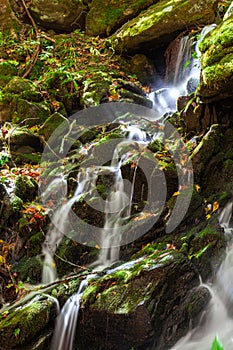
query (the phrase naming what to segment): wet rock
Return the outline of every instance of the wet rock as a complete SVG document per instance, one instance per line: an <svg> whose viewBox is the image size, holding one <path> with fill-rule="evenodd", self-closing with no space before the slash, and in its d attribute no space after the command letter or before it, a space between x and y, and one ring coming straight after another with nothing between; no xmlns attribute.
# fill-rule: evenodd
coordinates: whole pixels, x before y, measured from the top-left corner
<svg viewBox="0 0 233 350"><path fill-rule="evenodd" d="M182 0L177 1L169 6L166 0L158 2L147 9L138 16L128 22L118 31L111 37L112 43L118 52L126 51L127 52L145 49L145 45L163 45L170 42L181 32L193 26L211 23L214 21L215 15L215 9L217 1L208 0L206 1L201 0L189 2Z"/></svg>

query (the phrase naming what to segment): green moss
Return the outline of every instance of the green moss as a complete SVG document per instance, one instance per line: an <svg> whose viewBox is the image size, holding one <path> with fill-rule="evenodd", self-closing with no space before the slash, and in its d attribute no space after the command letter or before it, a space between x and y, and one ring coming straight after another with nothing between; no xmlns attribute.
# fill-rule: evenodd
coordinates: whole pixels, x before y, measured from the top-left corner
<svg viewBox="0 0 233 350"><path fill-rule="evenodd" d="M109 35L113 29L119 27L129 19L134 17L142 10L153 4L153 0L116 0L93 0L90 6L90 10L87 15L86 20L86 33L93 36L98 35Z"/></svg>
<svg viewBox="0 0 233 350"><path fill-rule="evenodd" d="M25 256L25 257L20 260L20 261L15 263L13 267L13 271L17 272L18 276L21 281L28 281L28 279L29 279L31 283L37 283L41 281L42 263L39 257L29 257Z"/></svg>
<svg viewBox="0 0 233 350"><path fill-rule="evenodd" d="M228 89L230 84L232 84L233 64L233 19L229 18L228 20L224 21L215 29L209 33L204 40L200 43L200 50L202 53L202 60L201 58L203 68L202 75L203 80L198 90L202 91L206 85L206 87L213 90L213 93L222 89L223 88Z"/></svg>
<svg viewBox="0 0 233 350"><path fill-rule="evenodd" d="M16 310L12 312L0 321L0 347L5 349L6 343L8 348L17 348L21 344L26 344L28 340L32 339L39 331L45 327L49 320L50 314L50 310L52 306L52 302L49 300L45 301L35 301L29 305Z"/></svg>
<svg viewBox="0 0 233 350"><path fill-rule="evenodd" d="M59 113L56 112L47 118L43 125L40 128L38 133L44 136L46 140L48 140L52 133L56 130L59 125L67 120L64 116Z"/></svg>
<svg viewBox="0 0 233 350"><path fill-rule="evenodd" d="M161 36L164 42L169 36L169 30L165 29L173 27L173 32L179 32L186 29L191 26L208 22L212 19L214 20L214 3L209 0L200 4L184 0L177 0L171 1L163 0L157 2L146 10L141 12L139 16L135 17L130 21L121 27L118 32L111 37L112 44L117 51L130 51L130 49L142 48L145 43L145 36L148 42L156 42L161 43Z"/></svg>
<svg viewBox="0 0 233 350"><path fill-rule="evenodd" d="M11 199L10 204L13 211L14 212L19 212L22 208L23 204L23 200L20 198L15 194L14 195Z"/></svg>
<svg viewBox="0 0 233 350"><path fill-rule="evenodd" d="M37 183L31 178L27 176L23 176L19 175L16 180L15 183L15 195L19 197L23 200L32 200L34 197L37 190Z"/></svg>
<svg viewBox="0 0 233 350"><path fill-rule="evenodd" d="M35 256L40 254L41 252L41 247L44 240L44 234L41 230L40 232L38 232L29 238L28 243L27 241L28 251L29 256Z"/></svg>

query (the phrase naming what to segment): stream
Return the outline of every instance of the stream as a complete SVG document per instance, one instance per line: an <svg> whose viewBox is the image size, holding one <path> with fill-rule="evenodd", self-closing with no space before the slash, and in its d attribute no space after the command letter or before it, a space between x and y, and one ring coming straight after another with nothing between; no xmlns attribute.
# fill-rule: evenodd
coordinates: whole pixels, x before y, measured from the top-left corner
<svg viewBox="0 0 233 350"><path fill-rule="evenodd" d="M105 273L113 272L112 264L119 261L119 254L124 227L124 223L130 218L138 160L135 161L133 181L130 183L123 179L121 171L122 163L130 157L132 149L143 150L151 140L146 132L142 130L136 125L131 125L126 126L125 136L115 149L110 166L101 166L91 167L79 172L77 182L77 187L72 198L65 200L67 186L64 178L55 179L43 195L45 199L57 184L64 190L64 202L54 214L53 219L53 226L47 235L42 248L44 256L43 283L49 283L56 280L57 276L55 264L53 259L55 252L66 232L70 230L69 225L69 214L74 203L80 200L81 196L92 188L99 174L106 174L113 178L111 189L105 202L104 210L105 216L105 223L101 232L99 257L95 263L95 273L90 274L81 282L78 292L68 299L57 318L51 350L72 350L78 316L83 294L90 280L98 277L98 272L108 268ZM230 227L230 222L232 210L232 203L229 203L220 216L220 224L224 229L229 241L225 259L222 264L214 284L204 286L210 290L212 297L208 312L203 317L203 321L197 329L192 330L170 350L209 350L215 334L218 334L224 343L225 350L230 350L233 346L233 337L231 333L233 329L233 320L228 314L229 309L233 307L232 291L233 271L231 264L233 260L232 240L231 238L233 231ZM165 86L150 93L148 97L153 101L154 110L161 116L176 110L176 103L178 96L193 92L197 86L200 72L200 62L198 48L196 43L196 54L188 71L188 75L182 76L184 60L191 59L191 46L194 42L186 35L181 41L180 48L177 58L177 65L172 86ZM216 26L211 25L204 28L201 34L201 39ZM130 262L119 266L118 269L128 268L136 262Z"/></svg>

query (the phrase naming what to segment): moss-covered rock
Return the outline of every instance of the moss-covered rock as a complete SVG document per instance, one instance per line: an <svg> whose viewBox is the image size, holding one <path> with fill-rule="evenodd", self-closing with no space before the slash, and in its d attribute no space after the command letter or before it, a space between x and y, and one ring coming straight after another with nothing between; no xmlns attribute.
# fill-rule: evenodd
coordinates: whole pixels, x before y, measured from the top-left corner
<svg viewBox="0 0 233 350"><path fill-rule="evenodd" d="M232 16L220 24L217 28L210 32L204 39L199 46L199 48L202 54L201 60L202 64L201 83L197 91L203 99L208 100L225 98L228 96L232 96L231 94L233 83L233 62L233 19Z"/></svg>
<svg viewBox="0 0 233 350"><path fill-rule="evenodd" d="M15 183L15 192L14 190L15 195L25 201L29 201L33 199L37 193L37 185L36 181L31 178L27 176L23 176L19 175L16 180Z"/></svg>
<svg viewBox="0 0 233 350"><path fill-rule="evenodd" d="M110 274L96 280L90 281L89 285L83 295L83 306L82 311L83 315L80 319L80 323L78 328L79 336L77 340L79 348L102 349L106 347L113 349L128 349L132 347L143 349L156 344L156 349L162 349L173 345L176 338L183 334L186 321L191 318L195 324L198 319L198 315L210 297L206 289L199 290L195 288L199 283L195 269L182 254L172 251L155 251L143 259L136 260L133 265L119 267ZM105 339L105 344L102 343L102 333L108 326L108 332L111 336ZM116 336L120 330L121 337ZM196 308L192 307L196 303ZM84 316L85 323L82 321Z"/></svg>
<svg viewBox="0 0 233 350"><path fill-rule="evenodd" d="M90 5L90 9L87 15L86 20L86 34L93 36L104 35L108 35L118 28L127 21L138 15L144 9L153 4L153 0L121 0L119 1L115 0L113 1L93 0Z"/></svg>
<svg viewBox="0 0 233 350"><path fill-rule="evenodd" d="M211 129L208 132L202 139L202 140L199 145L195 148L191 156L191 158L194 170L196 175L200 175L203 170L204 170L205 166L215 152L216 153L219 149L219 143L220 139L222 136L222 130L220 126L216 124L217 125L212 125Z"/></svg>
<svg viewBox="0 0 233 350"><path fill-rule="evenodd" d="M19 262L15 262L12 270L17 273L18 277L21 281L26 282L26 281L32 284L35 284L40 282L42 277L42 264L41 259L37 256L30 257L28 256L24 256Z"/></svg>
<svg viewBox="0 0 233 350"><path fill-rule="evenodd" d="M17 75L18 74L17 69L18 62L16 61L6 61L8 60L0 62L0 87L4 87L12 78L12 77Z"/></svg>
<svg viewBox="0 0 233 350"><path fill-rule="evenodd" d="M56 0L51 0L49 3L45 0L32 0L29 5L29 9L36 22L43 27L48 29L52 29L61 32L61 31L70 32L77 28L82 30L84 27L84 22L87 8L82 0L67 0L66 2L62 3Z"/></svg>
<svg viewBox="0 0 233 350"><path fill-rule="evenodd" d="M125 51L138 50L144 48L147 43L155 45L169 43L180 32L197 25L212 23L214 20L217 1L208 0L206 1L201 0L193 2L182 0L177 0L170 3L166 0L162 0L151 6L146 10L140 13L141 14L127 23L117 32L111 37L112 44L117 51Z"/></svg>
<svg viewBox="0 0 233 350"><path fill-rule="evenodd" d="M8 33L14 33L15 37L17 34L22 28L22 26L17 17L13 11L11 7L10 2L9 0L2 0L1 4L0 13L0 21L2 24L1 31L1 35L8 35Z"/></svg>
<svg viewBox="0 0 233 350"><path fill-rule="evenodd" d="M33 83L28 80L19 77L15 77L4 87L0 105L0 116L2 122L7 121L12 121L18 123L22 122L26 125L32 126L36 123L40 124L44 122L51 112L50 110L50 106L43 98L41 94Z"/></svg>

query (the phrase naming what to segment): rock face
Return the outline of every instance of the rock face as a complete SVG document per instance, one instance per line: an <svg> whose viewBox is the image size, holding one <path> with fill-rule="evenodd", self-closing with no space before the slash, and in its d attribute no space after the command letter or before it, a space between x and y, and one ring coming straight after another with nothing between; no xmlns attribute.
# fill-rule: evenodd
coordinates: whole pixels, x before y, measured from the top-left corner
<svg viewBox="0 0 233 350"><path fill-rule="evenodd" d="M160 1L150 7L135 18L127 23L117 32L111 38L114 45L117 51L132 51L141 50L145 48L145 44L158 45L169 43L181 32L197 25L212 23L215 17L215 8L217 1L208 0L190 1L178 0L169 5L167 1Z"/></svg>
<svg viewBox="0 0 233 350"><path fill-rule="evenodd" d="M84 29L84 25L85 15L87 8L84 4L82 0L74 1L76 0L69 0L62 2L55 0L45 1L47 0L32 0L28 6L30 12L35 19L37 23L43 27L48 29L52 29L56 31L60 31L69 32L75 29Z"/></svg>

